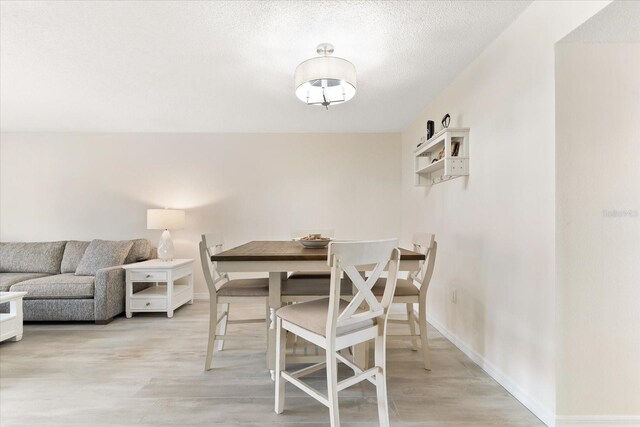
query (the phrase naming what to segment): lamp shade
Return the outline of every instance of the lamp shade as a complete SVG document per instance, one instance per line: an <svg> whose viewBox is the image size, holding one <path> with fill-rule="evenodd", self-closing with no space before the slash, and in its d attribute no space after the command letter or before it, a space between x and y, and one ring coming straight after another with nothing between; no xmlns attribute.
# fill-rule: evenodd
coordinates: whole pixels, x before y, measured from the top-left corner
<svg viewBox="0 0 640 427"><path fill-rule="evenodd" d="M147 209L147 229L180 229L184 227L185 223L185 210L167 209Z"/></svg>
<svg viewBox="0 0 640 427"><path fill-rule="evenodd" d="M311 58L299 64L295 71L294 78L295 92L298 99L310 105L321 105L326 107L330 105L349 101L356 93L356 67L349 61L338 57L330 56L334 50L332 44L324 43L317 46L317 52L323 56Z"/></svg>

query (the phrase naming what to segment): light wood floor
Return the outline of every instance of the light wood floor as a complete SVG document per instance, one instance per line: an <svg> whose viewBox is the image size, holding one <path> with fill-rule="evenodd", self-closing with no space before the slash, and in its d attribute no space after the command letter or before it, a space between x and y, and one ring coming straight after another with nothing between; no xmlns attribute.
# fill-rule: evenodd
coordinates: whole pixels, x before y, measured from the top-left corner
<svg viewBox="0 0 640 427"><path fill-rule="evenodd" d="M170 425L174 426L237 425L265 426L326 425L329 413L325 407L288 384L285 413L277 416L273 411L273 384L265 367L264 341L252 343L229 342L224 351L215 355L213 370L205 373L203 369L206 346L208 302L197 302L193 305L180 308L171 320L159 314L138 314L129 320L121 316L109 325L66 323L26 324L22 342L0 344L0 426L34 425L45 426L79 425L90 426ZM388 350L388 387L392 425L413 426L543 426L539 420L434 329L429 329L433 369L430 373L422 369L419 354L410 350L407 343L395 342ZM366 382L340 393L341 420L344 426L377 426L374 386ZM232 318L253 317L264 311L256 308L232 313ZM324 371L319 371L313 380L315 386L322 389ZM257 325L234 325L233 328L256 328ZM257 332L264 337L264 328Z"/></svg>

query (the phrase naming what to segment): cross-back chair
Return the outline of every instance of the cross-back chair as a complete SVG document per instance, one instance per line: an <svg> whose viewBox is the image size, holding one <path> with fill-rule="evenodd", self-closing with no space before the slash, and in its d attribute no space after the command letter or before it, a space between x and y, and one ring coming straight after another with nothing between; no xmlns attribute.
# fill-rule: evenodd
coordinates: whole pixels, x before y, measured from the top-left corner
<svg viewBox="0 0 640 427"><path fill-rule="evenodd" d="M327 297L329 294L329 287L330 271L299 271L292 272L282 284L282 301L286 303L308 301L316 299L320 297ZM291 236L292 240L296 241L311 234L320 234L324 237L334 238L334 229L305 229L292 231ZM343 295L351 294L351 289L350 284L345 281L342 288Z"/></svg>
<svg viewBox="0 0 640 427"><path fill-rule="evenodd" d="M413 250L425 255L425 260L421 262L419 267L416 271L410 272L407 279L398 279L393 303L402 303L406 305L407 319L390 319L389 322L407 324L410 332L408 335L402 335L388 334L388 340L412 340L412 350L417 351L417 340L420 339L424 366L427 371L431 369L429 348L427 337L426 302L427 291L433 274L437 250L437 244L434 234L420 233L415 233L412 238ZM382 295L385 290L384 281L378 280L373 289L374 295ZM418 304L418 320L414 314L414 304ZM419 333L416 333L415 327L417 321Z"/></svg>
<svg viewBox="0 0 640 427"><path fill-rule="evenodd" d="M331 268L330 291L329 298L289 305L279 309L276 313L277 332L275 386L275 413L283 413L285 398L285 381L290 382L329 408L331 427L339 427L338 392L366 379L376 385L380 426L389 426L389 418L386 386L385 341L388 312L395 290L400 258L397 239L388 240L351 242L333 242L329 244L328 263ZM286 372L286 333L292 333L324 349L326 354L326 361L292 372ZM375 366L365 371L342 355L338 351L373 339L375 343ZM326 396L299 379L326 367L328 391ZM340 292L342 272L351 280L357 291L350 302L341 298ZM353 377L337 382L337 361L344 363L354 371ZM383 295L380 300L371 292L386 267L388 271ZM371 270L371 276L366 280L357 269Z"/></svg>
<svg viewBox="0 0 640 427"><path fill-rule="evenodd" d="M300 230L295 230L291 232L291 239L295 241L299 240L304 237L308 236L312 234L319 234L324 237L334 238L335 233L333 229L304 229ZM311 278L323 278L328 280L330 276L330 271L319 271L317 272L294 272L289 275L288 279Z"/></svg>
<svg viewBox="0 0 640 427"><path fill-rule="evenodd" d="M211 369L214 350L223 351L225 340L232 339L256 340L265 339L258 336L238 335L227 335L227 326L231 324L264 323L268 329L268 323L264 318L258 319L229 320L230 304L244 304L259 303L264 305L267 320L269 318L268 309L269 282L267 278L236 279L231 281L227 274L217 272L216 263L211 261L211 256L223 250L224 239L221 233L208 233L202 235L199 247L204 276L209 290L210 298L210 314L208 343L205 364L205 370ZM218 304L221 304L222 312L218 318ZM219 324L219 333L215 332Z"/></svg>

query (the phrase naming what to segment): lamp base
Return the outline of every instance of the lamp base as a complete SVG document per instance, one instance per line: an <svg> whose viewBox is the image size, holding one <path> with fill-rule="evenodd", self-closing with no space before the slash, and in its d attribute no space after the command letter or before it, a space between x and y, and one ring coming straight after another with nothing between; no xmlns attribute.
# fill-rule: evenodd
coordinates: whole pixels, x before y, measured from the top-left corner
<svg viewBox="0 0 640 427"><path fill-rule="evenodd" d="M174 247L172 239L169 231L165 229L162 233L157 251L159 259L165 261L172 261L174 258Z"/></svg>

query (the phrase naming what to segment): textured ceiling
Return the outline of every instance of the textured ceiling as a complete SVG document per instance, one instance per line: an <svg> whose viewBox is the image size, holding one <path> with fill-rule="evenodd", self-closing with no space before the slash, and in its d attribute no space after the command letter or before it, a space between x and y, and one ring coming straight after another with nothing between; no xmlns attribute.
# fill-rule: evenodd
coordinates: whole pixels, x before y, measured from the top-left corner
<svg viewBox="0 0 640 427"><path fill-rule="evenodd" d="M640 1L616 0L607 6L601 11L588 20L562 40L562 42L605 43L640 43Z"/></svg>
<svg viewBox="0 0 640 427"><path fill-rule="evenodd" d="M2 131L171 132L393 132L402 130L427 104L528 6L529 2L497 1L432 1L426 2L342 1L284 2L74 1L48 2L2 1L0 8L0 123ZM317 43L330 42L336 46L335 54L353 62L358 69L358 90L353 101L325 109L305 105L296 99L293 88L293 72L298 63L314 55Z"/></svg>

